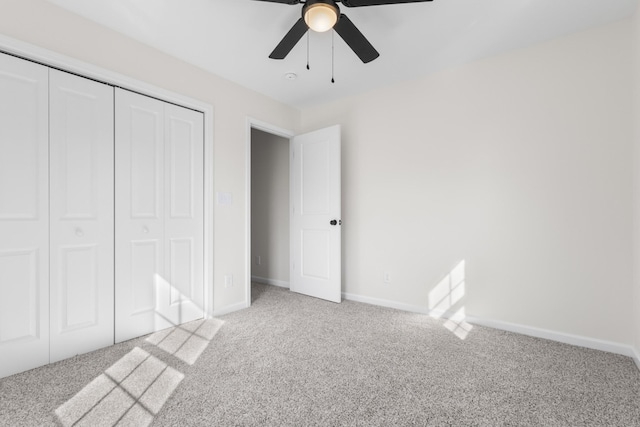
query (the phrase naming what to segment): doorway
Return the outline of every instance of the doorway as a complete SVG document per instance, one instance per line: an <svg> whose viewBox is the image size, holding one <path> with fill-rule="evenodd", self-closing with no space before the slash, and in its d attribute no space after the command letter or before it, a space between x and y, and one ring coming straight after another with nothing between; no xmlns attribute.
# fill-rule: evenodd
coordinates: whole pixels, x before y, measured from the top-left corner
<svg viewBox="0 0 640 427"><path fill-rule="evenodd" d="M251 198L251 243L252 281L289 288L289 148L289 140L279 136L256 129L252 129L251 139L252 143Z"/></svg>
<svg viewBox="0 0 640 427"><path fill-rule="evenodd" d="M256 279L265 283L286 287L295 292L339 303L341 299L341 152L340 124L295 136L289 132L248 120L247 124L246 237L245 272L246 276L245 307L251 306L251 280ZM255 267L260 267L262 276L251 274ZM285 147L288 149L287 161L284 160ZM287 276L285 267L288 263L290 268ZM290 232L286 232L287 222ZM259 176L252 179L254 173ZM258 206L253 209L253 202Z"/></svg>
<svg viewBox="0 0 640 427"><path fill-rule="evenodd" d="M249 120L247 140L248 159L247 170L247 245L246 268L247 285L246 294L246 305L251 306L251 281L289 288L289 280L290 242L289 238L290 220L289 212L290 182L290 165L289 161L290 139L294 133L254 120Z"/></svg>

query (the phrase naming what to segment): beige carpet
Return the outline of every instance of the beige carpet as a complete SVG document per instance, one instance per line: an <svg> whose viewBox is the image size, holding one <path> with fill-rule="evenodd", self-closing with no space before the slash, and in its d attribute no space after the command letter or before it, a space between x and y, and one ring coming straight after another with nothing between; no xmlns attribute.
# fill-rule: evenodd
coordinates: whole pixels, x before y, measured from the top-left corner
<svg viewBox="0 0 640 427"><path fill-rule="evenodd" d="M461 332L442 321L424 316L347 301L334 304L265 285L253 285L253 307L216 319L196 322L0 380L0 426L120 425L191 426L586 426L640 426L640 374L630 358L480 327Z"/></svg>

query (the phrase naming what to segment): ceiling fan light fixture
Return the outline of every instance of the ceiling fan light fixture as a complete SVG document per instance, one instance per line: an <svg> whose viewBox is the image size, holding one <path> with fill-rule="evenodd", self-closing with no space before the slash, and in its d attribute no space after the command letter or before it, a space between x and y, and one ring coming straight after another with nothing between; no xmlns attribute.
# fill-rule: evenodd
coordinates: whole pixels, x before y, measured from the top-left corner
<svg viewBox="0 0 640 427"><path fill-rule="evenodd" d="M314 2L308 1L303 10L303 14L305 22L310 29L317 32L325 32L333 28L337 22L339 15L339 11L335 3L322 1Z"/></svg>

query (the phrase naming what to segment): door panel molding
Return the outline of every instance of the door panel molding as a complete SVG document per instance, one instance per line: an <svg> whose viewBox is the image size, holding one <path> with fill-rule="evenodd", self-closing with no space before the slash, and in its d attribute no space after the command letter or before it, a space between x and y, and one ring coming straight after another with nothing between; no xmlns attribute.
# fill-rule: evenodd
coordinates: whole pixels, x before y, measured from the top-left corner
<svg viewBox="0 0 640 427"><path fill-rule="evenodd" d="M54 297L58 299L52 303L60 308L58 313L60 317L57 330L52 330L52 335L69 333L84 328L98 326L100 321L99 292L98 246L95 244L85 245L63 246L59 248L58 259L60 263L58 270L61 276L59 280L60 284L59 294ZM110 345L113 341L113 334L109 332L106 341L106 345ZM105 308L112 314L112 302ZM109 327L113 322L112 315L110 317ZM76 350L76 346L72 344L73 349ZM84 254L84 258L79 257Z"/></svg>

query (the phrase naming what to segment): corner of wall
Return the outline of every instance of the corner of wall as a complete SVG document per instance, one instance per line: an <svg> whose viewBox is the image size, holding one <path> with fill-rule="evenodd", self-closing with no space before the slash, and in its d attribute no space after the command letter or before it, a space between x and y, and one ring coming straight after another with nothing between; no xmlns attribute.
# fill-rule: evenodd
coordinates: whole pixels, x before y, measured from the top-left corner
<svg viewBox="0 0 640 427"><path fill-rule="evenodd" d="M633 279L633 299L632 304L633 320L633 332L634 338L632 344L634 353L633 357L636 364L640 370L640 250L640 73L640 0L638 0L635 14L632 20L633 43L632 47L634 76L633 86L633 150L634 154L633 165L634 174L633 197L634 214L633 265L634 270Z"/></svg>
<svg viewBox="0 0 640 427"><path fill-rule="evenodd" d="M249 307L249 305L244 302L238 302L240 303L230 304L220 308L216 309L213 310L212 317L217 317L232 313Z"/></svg>
<svg viewBox="0 0 640 427"><path fill-rule="evenodd" d="M633 359L635 363L637 368L640 370L640 353L637 349L637 345L636 348L633 348L633 352L632 359Z"/></svg>

